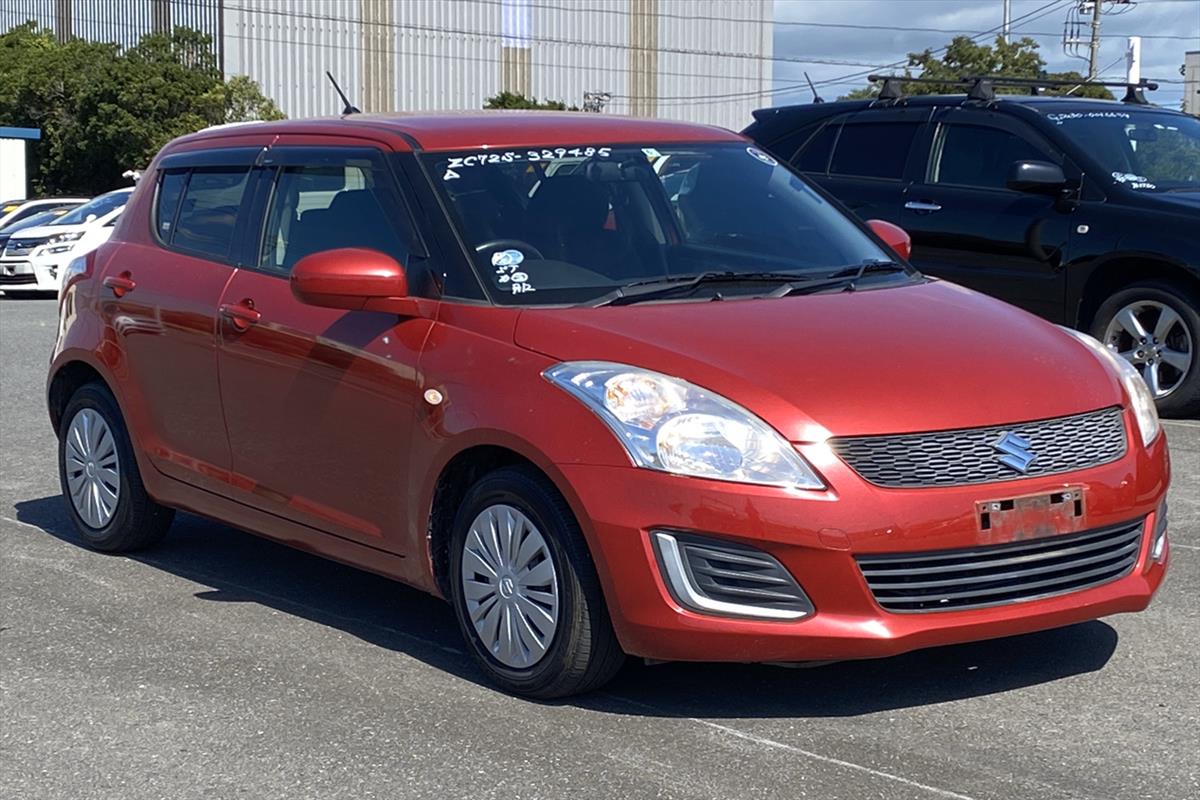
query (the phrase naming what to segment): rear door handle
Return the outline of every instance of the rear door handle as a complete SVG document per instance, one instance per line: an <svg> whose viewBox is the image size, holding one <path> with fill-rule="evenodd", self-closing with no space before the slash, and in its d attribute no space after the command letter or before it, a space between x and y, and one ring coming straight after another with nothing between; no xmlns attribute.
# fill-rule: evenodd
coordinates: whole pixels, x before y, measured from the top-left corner
<svg viewBox="0 0 1200 800"><path fill-rule="evenodd" d="M254 308L253 300L247 298L235 304L222 304L219 308L220 315L229 320L235 330L244 331L260 321L262 314Z"/></svg>
<svg viewBox="0 0 1200 800"><path fill-rule="evenodd" d="M132 280L130 271L124 271L118 275L105 277L102 282L105 287L110 289L116 298L121 298L136 287L136 283Z"/></svg>
<svg viewBox="0 0 1200 800"><path fill-rule="evenodd" d="M942 210L942 205L932 202L920 201L908 201L905 205L905 209L926 213L932 213Z"/></svg>

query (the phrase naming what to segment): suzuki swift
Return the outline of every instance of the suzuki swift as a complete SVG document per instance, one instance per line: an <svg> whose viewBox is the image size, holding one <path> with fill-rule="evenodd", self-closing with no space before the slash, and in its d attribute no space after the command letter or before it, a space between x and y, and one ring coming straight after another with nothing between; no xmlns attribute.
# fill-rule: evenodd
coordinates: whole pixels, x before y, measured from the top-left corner
<svg viewBox="0 0 1200 800"><path fill-rule="evenodd" d="M917 648L1025 633L1147 607L1167 568L1168 454L1151 395L1133 367L1096 341L954 284L925 278L907 264L908 238L894 225L856 222L830 197L740 135L710 127L576 114L480 113L366 117L224 126L172 141L151 164L108 243L68 265L47 391L67 508L83 540L102 551L125 551L154 544L182 508L446 597L481 670L506 690L543 699L587 691L609 679L628 655L657 660L808 662L887 656Z"/></svg>

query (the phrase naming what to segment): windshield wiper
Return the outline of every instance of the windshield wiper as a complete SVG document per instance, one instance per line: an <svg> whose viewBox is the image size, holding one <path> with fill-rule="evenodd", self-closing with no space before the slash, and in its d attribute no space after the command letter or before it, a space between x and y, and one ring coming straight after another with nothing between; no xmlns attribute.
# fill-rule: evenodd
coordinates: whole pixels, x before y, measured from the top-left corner
<svg viewBox="0 0 1200 800"><path fill-rule="evenodd" d="M587 303L591 307L598 307L610 305L624 305L673 295L709 283L769 282L774 283L782 282L786 283L795 281L798 276L794 273L774 272L752 272L742 273L731 271L712 271L693 275L685 275L637 281L619 287Z"/></svg>
<svg viewBox="0 0 1200 800"><path fill-rule="evenodd" d="M822 277L788 283L766 296L781 297L799 294L806 294L837 287L843 287L843 291L854 291L857 287L857 281L867 274L877 272L908 272L908 267L895 261L871 259L857 265L837 270Z"/></svg>

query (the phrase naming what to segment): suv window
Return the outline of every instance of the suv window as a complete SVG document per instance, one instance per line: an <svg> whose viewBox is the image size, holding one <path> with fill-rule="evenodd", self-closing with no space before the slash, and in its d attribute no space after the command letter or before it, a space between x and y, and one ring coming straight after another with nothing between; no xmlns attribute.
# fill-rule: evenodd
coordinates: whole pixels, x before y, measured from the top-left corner
<svg viewBox="0 0 1200 800"><path fill-rule="evenodd" d="M1013 162L1023 160L1047 160L1049 156L1038 147L1017 135L997 128L967 125L950 125L945 127L933 167L932 182L936 183L992 189L1006 189L1008 173Z"/></svg>
<svg viewBox="0 0 1200 800"><path fill-rule="evenodd" d="M398 227L405 217L388 199L389 193L381 184L386 180L380 166L369 158L350 157L339 163L331 163L329 158L319 165L286 166L279 170L269 209L259 263L261 269L287 275L300 258L321 251L350 247L380 250L407 265L410 248Z"/></svg>
<svg viewBox="0 0 1200 800"><path fill-rule="evenodd" d="M249 167L225 169L198 169L192 172L186 184L169 244L187 251L221 260L227 259L230 254L237 215L248 180Z"/></svg>
<svg viewBox="0 0 1200 800"><path fill-rule="evenodd" d="M839 127L836 123L827 125L808 141L792 160L793 165L799 170L804 172L825 173L828 167L831 153Z"/></svg>
<svg viewBox="0 0 1200 800"><path fill-rule="evenodd" d="M913 142L921 126L919 122L881 122L877 123L853 123L844 125L838 138L830 166L830 173L837 175L898 180L903 177L905 165Z"/></svg>

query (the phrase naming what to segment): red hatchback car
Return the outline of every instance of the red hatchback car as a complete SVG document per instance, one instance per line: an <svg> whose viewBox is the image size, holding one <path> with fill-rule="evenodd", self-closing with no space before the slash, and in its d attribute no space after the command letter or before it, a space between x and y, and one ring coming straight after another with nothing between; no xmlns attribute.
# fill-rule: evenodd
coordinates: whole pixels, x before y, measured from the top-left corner
<svg viewBox="0 0 1200 800"><path fill-rule="evenodd" d="M1147 606L1166 572L1167 449L1147 387L1128 364L1095 341L958 286L925 278L906 264L903 231L858 223L827 195L739 135L710 127L576 114L474 113L265 123L208 130L169 143L145 175L109 243L68 268L47 391L65 497L82 538L109 552L149 546L166 532L175 509L186 509L447 597L481 668L504 689L540 698L597 688L631 655L664 660L795 662L862 658L1059 626Z"/></svg>

